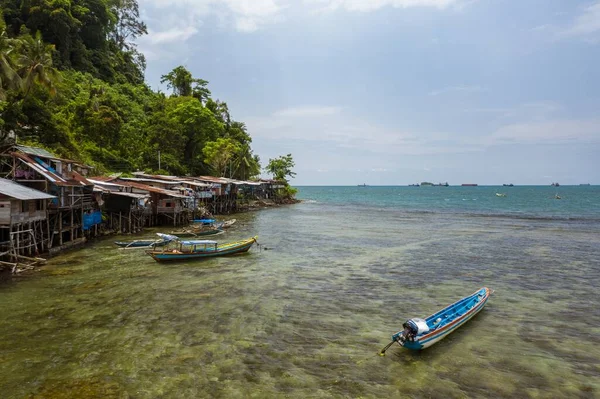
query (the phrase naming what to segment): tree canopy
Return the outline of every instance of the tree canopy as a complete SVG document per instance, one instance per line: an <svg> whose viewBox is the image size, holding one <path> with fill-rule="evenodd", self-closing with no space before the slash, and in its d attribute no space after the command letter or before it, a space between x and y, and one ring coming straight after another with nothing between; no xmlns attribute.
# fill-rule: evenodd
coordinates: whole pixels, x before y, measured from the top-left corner
<svg viewBox="0 0 600 399"><path fill-rule="evenodd" d="M293 178L297 174L291 170L295 165L291 153L274 159L269 159L268 165L266 166L266 170L273 175L274 179L278 180L282 180L287 182L287 177Z"/></svg>
<svg viewBox="0 0 600 399"><path fill-rule="evenodd" d="M140 170L158 172L158 151L161 159L160 171L181 175L213 174L246 180L258 176L261 170L259 157L252 152L252 140L245 123L234 120L226 102L213 98L207 80L195 76L183 66L178 66L160 78L172 92L170 96L151 90L144 81L145 58L136 48L135 39L147 33L147 27L140 18L137 0L0 0L0 143L13 131L19 143L42 146L66 158L79 160L97 168L95 173Z"/></svg>

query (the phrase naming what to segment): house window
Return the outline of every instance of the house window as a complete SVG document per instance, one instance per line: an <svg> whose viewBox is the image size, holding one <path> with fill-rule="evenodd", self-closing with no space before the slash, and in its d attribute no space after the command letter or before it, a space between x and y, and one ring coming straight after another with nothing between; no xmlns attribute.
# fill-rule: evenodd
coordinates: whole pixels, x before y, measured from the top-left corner
<svg viewBox="0 0 600 399"><path fill-rule="evenodd" d="M41 211L44 210L44 200L37 200L36 203L36 209L37 211Z"/></svg>
<svg viewBox="0 0 600 399"><path fill-rule="evenodd" d="M21 201L21 211L22 213L29 212L28 201Z"/></svg>

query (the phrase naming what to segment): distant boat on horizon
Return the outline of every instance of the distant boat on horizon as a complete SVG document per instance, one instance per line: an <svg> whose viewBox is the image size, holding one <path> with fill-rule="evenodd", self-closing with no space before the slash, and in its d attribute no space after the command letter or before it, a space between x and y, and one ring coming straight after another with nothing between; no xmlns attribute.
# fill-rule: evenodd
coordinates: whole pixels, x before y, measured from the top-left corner
<svg viewBox="0 0 600 399"><path fill-rule="evenodd" d="M433 184L435 183L429 182L421 182L421 186L440 186L447 187L450 185L447 182L443 183ZM417 185L414 186L418 186L418 183Z"/></svg>
<svg viewBox="0 0 600 399"><path fill-rule="evenodd" d="M554 187L558 187L561 185L557 182L554 182L550 185Z"/></svg>
<svg viewBox="0 0 600 399"><path fill-rule="evenodd" d="M369 186L365 183L361 184L359 184L358 187L367 187Z"/></svg>
<svg viewBox="0 0 600 399"><path fill-rule="evenodd" d="M417 183L418 184L410 184L407 186L412 187L417 187L421 186Z"/></svg>
<svg viewBox="0 0 600 399"><path fill-rule="evenodd" d="M515 185L511 183L507 184L503 184L503 186L508 187L512 187Z"/></svg>
<svg viewBox="0 0 600 399"><path fill-rule="evenodd" d="M588 183L581 183L583 184L579 184L579 186L589 186L592 184Z"/></svg>
<svg viewBox="0 0 600 399"><path fill-rule="evenodd" d="M478 186L478 184L476 183L465 183L461 184L461 186Z"/></svg>

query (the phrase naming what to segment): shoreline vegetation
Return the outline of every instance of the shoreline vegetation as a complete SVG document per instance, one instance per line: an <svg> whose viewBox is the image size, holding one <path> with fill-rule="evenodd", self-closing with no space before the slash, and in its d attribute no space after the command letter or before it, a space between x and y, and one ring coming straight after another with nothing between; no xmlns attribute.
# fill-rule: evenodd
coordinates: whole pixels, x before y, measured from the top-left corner
<svg viewBox="0 0 600 399"><path fill-rule="evenodd" d="M107 225L108 230L136 232L146 226L185 225L197 212L195 201L210 202L212 214L230 213L238 209L237 186L249 192L254 187L264 188L265 199L272 199L273 189L279 198L291 202L296 192L286 180L294 174L292 154L272 158L263 168L260 157L252 150L252 138L245 123L235 119L226 101L214 97L207 82L181 65L162 75L160 81L171 92L154 91L145 80L146 59L136 46L136 40L149 32L141 18L137 1L87 0L66 0L59 2L23 3L0 0L0 178L5 179L0 197L3 211L0 216L0 265L15 267L18 262L33 265L43 261L37 255L75 246L99 235L98 226ZM168 179L183 175L189 184L176 185ZM271 183L258 179L263 171L273 176ZM259 208L270 206L265 202L251 205ZM196 177L209 177L206 182Z"/></svg>

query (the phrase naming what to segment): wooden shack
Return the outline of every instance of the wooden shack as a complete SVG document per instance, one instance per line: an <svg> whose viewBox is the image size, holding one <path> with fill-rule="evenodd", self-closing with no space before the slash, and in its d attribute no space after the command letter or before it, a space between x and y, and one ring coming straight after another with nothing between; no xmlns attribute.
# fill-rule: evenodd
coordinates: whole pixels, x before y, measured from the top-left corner
<svg viewBox="0 0 600 399"><path fill-rule="evenodd" d="M85 241L86 236L93 235L92 227L100 223L99 210L93 194L93 184L86 180L90 167L71 160L60 158L41 148L14 145L5 149L0 155L0 176L37 190L42 191L54 197L49 203L47 211L48 221L46 235L48 239L48 249L55 247L71 246Z"/></svg>
<svg viewBox="0 0 600 399"><path fill-rule="evenodd" d="M152 214L152 210L149 204L151 196L147 193L134 193L132 187L115 182L116 178L95 177L87 180L93 183L95 192L100 194L100 203L104 215L103 226L108 230L126 233L135 233L141 231L148 222Z"/></svg>
<svg viewBox="0 0 600 399"><path fill-rule="evenodd" d="M47 202L55 197L46 193L16 183L10 180L0 178L0 255L5 265L7 260L16 265L21 258L35 256L49 248L44 233L47 229Z"/></svg>
<svg viewBox="0 0 600 399"><path fill-rule="evenodd" d="M131 188L131 193L146 194L150 195L149 205L152 212L148 224L149 226L171 224L175 226L187 225L191 219L193 210L188 207L188 201L191 197L185 194L182 194L175 190L171 190L154 186L150 186L142 183L125 178L117 178L114 182Z"/></svg>

